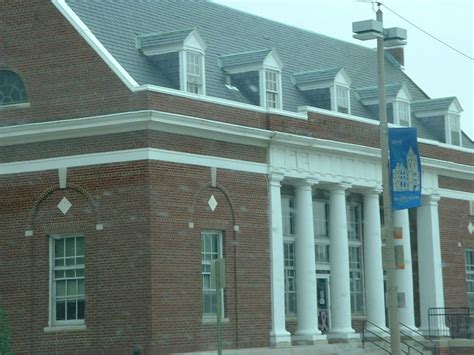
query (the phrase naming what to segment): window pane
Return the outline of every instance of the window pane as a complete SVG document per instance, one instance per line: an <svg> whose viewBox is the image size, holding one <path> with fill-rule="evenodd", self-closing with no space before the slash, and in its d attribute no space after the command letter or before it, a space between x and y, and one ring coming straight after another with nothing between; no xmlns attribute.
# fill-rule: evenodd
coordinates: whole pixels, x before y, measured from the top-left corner
<svg viewBox="0 0 474 355"><path fill-rule="evenodd" d="M74 252L75 248L74 246L75 242L75 238L66 238L66 255L67 257L74 256Z"/></svg>
<svg viewBox="0 0 474 355"><path fill-rule="evenodd" d="M84 256L84 238L82 237L77 237L76 240L76 255L79 256Z"/></svg>
<svg viewBox="0 0 474 355"><path fill-rule="evenodd" d="M62 297L66 295L66 281L64 280L60 280L62 281L56 281L56 296L58 297Z"/></svg>
<svg viewBox="0 0 474 355"><path fill-rule="evenodd" d="M57 301L56 304L56 320L65 320L65 313L66 315L65 308L66 304L65 301Z"/></svg>
<svg viewBox="0 0 474 355"><path fill-rule="evenodd" d="M78 300L77 305L77 319L83 319L85 318L84 313L85 315L85 301L83 300Z"/></svg>
<svg viewBox="0 0 474 355"><path fill-rule="evenodd" d="M81 279L77 280L78 285L77 294L82 296L85 295L85 285L84 287L85 282L84 279Z"/></svg>
<svg viewBox="0 0 474 355"><path fill-rule="evenodd" d="M67 295L70 296L75 296L76 294L76 280L68 280L67 283Z"/></svg>
<svg viewBox="0 0 474 355"><path fill-rule="evenodd" d="M63 270L59 270L55 271L55 278L57 279L66 277L65 276L65 271Z"/></svg>
<svg viewBox="0 0 474 355"><path fill-rule="evenodd" d="M64 259L56 259L55 262L55 266L64 266Z"/></svg>
<svg viewBox="0 0 474 355"><path fill-rule="evenodd" d="M68 301L67 304L67 319L70 320L76 319L77 314L76 311L76 302L75 300L73 301Z"/></svg>
<svg viewBox="0 0 474 355"><path fill-rule="evenodd" d="M74 265L75 263L75 259L73 258L66 258L66 264L67 266Z"/></svg>
<svg viewBox="0 0 474 355"><path fill-rule="evenodd" d="M55 256L56 258L65 256L64 255L64 239L59 239L61 240L56 240L54 244L55 244Z"/></svg>

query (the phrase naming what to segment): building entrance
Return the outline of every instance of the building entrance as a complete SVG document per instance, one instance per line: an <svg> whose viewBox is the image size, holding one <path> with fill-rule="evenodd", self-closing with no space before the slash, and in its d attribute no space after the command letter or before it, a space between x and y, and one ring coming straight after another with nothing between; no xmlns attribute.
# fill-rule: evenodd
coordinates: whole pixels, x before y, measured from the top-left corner
<svg viewBox="0 0 474 355"><path fill-rule="evenodd" d="M317 275L317 293L318 315L318 327L322 334L326 334L329 330L330 324L330 309L329 286L329 275Z"/></svg>

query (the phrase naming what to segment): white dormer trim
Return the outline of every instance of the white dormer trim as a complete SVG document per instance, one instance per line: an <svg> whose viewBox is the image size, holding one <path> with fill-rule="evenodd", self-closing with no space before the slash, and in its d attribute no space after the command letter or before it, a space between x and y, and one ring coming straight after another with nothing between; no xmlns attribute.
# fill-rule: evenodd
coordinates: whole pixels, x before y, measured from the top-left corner
<svg viewBox="0 0 474 355"><path fill-rule="evenodd" d="M336 74L333 82L331 82L330 90L331 102L331 110L334 111L344 113L351 114L350 93L350 89L351 81L349 77L343 68ZM338 108L340 107L347 107L347 112L343 112L345 111ZM342 90L344 91L342 99L338 92ZM343 99L343 103L339 102Z"/></svg>
<svg viewBox="0 0 474 355"><path fill-rule="evenodd" d="M184 50L179 51L179 65L180 69L179 74L179 78L180 90L190 92L187 87L188 83L188 55L191 53L198 54L200 62L201 78L202 83L198 93L193 94L206 95L206 86L205 63L205 56L203 53L186 49L188 50L182 49Z"/></svg>
<svg viewBox="0 0 474 355"><path fill-rule="evenodd" d="M412 127L411 118L411 103L412 97L404 83L401 88L398 92L393 102L393 112L394 124L405 127ZM407 110L407 121L409 125L403 124L401 115L403 113L401 109L403 105L408 105Z"/></svg>
<svg viewBox="0 0 474 355"><path fill-rule="evenodd" d="M197 29L193 29L187 36L184 40L164 45L146 46L148 47L139 48L142 53L147 56L155 56L164 54L177 52L185 50L189 50L203 54L207 48L207 45L199 33ZM137 41L137 43L137 49L139 46Z"/></svg>
<svg viewBox="0 0 474 355"><path fill-rule="evenodd" d="M460 125L460 113L456 110L448 110L448 113L444 116L445 130L445 135L446 143L451 145L458 146L462 147L462 131ZM454 143L453 141L451 133L452 129L456 130L452 132L457 132L459 145ZM451 104L450 109L454 106Z"/></svg>
<svg viewBox="0 0 474 355"><path fill-rule="evenodd" d="M199 33L197 29L194 29L185 39L183 42L183 50L188 50L200 53L201 53L203 56L207 48L207 44Z"/></svg>
<svg viewBox="0 0 474 355"><path fill-rule="evenodd" d="M224 69L225 73L230 75L235 74L243 73L253 71L259 71L262 69L268 69L280 72L283 66L283 63L279 57L275 49L272 49L262 61L261 60L256 62L250 63L240 64L242 65L227 66L223 68L223 64L221 59L218 59L219 66Z"/></svg>

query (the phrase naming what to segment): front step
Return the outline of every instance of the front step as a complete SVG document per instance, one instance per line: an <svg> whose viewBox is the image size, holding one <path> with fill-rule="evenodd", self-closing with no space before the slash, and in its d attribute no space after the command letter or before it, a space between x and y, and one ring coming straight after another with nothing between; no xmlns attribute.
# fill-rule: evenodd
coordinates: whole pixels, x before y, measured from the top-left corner
<svg viewBox="0 0 474 355"><path fill-rule="evenodd" d="M358 340L353 340L348 343L336 343L330 344L323 342L312 345L290 346L292 347L275 349L271 348L255 348L249 349L227 350L222 351L224 355L350 355L388 355L388 353L378 348L373 344L367 343L365 349L362 347L362 343ZM208 351L206 352L185 353L188 355L215 355L218 351Z"/></svg>

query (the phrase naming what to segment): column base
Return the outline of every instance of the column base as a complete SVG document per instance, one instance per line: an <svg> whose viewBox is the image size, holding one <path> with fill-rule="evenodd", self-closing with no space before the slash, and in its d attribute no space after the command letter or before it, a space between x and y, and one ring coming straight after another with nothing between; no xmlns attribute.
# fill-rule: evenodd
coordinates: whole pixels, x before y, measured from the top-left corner
<svg viewBox="0 0 474 355"><path fill-rule="evenodd" d="M274 348L280 348L291 347L291 334L285 330L277 332L272 331L270 334L270 339L271 347Z"/></svg>
<svg viewBox="0 0 474 355"><path fill-rule="evenodd" d="M326 335L322 335L319 330L310 330L308 331L304 331L298 332L298 331L291 337L293 346L294 345L312 345L318 342L323 342L321 341L327 342L327 337Z"/></svg>

